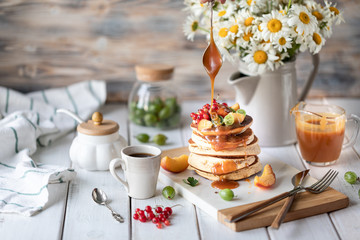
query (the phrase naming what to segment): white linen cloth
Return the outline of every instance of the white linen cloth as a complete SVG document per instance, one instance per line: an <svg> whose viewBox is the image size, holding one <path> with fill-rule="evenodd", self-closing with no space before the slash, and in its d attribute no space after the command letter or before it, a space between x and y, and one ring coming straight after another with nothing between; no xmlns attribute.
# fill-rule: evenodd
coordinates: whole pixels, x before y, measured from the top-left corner
<svg viewBox="0 0 360 240"><path fill-rule="evenodd" d="M36 163L36 159L32 159L31 156L39 146L43 147L48 145L53 141L62 136L75 129L77 123L70 117L60 113L56 113L57 108L65 108L75 112L83 119L87 119L105 102L106 96L106 86L104 81L88 81L75 84L67 87L47 90L25 94L14 91L8 88L0 87L0 213L19 213L26 216L30 216L43 209L48 200L48 191L47 187L49 183L61 183L73 179L76 174L73 169L62 166L53 166Z"/></svg>

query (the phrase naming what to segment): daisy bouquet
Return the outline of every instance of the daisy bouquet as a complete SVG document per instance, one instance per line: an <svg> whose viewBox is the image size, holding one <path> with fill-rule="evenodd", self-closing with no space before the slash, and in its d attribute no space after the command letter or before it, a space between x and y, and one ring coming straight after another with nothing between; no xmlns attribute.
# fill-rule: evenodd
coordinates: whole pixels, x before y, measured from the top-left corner
<svg viewBox="0 0 360 240"><path fill-rule="evenodd" d="M343 13L336 8L336 5L331 3L326 0L322 3L318 3L314 0L228 0L223 4L215 2L213 6L213 29L215 41L224 58L234 63L239 60L247 64L248 69L255 74L260 74L265 71L277 69L286 62L294 60L298 52L308 51L313 54L317 54L325 43L327 38L332 35L332 26L343 22ZM210 28L210 4L202 4L197 0L185 0L186 10L190 13L184 24L184 31L188 39L192 41L196 34L206 34L209 38Z"/></svg>

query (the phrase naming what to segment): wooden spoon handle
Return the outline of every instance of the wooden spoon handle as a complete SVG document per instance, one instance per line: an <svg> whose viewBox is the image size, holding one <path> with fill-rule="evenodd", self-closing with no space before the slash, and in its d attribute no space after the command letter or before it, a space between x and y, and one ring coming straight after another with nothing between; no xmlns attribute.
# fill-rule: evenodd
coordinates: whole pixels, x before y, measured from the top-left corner
<svg viewBox="0 0 360 240"><path fill-rule="evenodd" d="M286 198L286 199L282 207L278 213L276 217L273 222L272 221L271 227L277 229L279 228L291 206L295 196L295 194Z"/></svg>
<svg viewBox="0 0 360 240"><path fill-rule="evenodd" d="M246 217L247 216L268 206L281 200L293 194L293 191L289 191L291 192L285 192L281 194L267 200L258 202L254 204L250 208L243 210L238 211L234 210L234 212L226 219L230 222L235 222Z"/></svg>

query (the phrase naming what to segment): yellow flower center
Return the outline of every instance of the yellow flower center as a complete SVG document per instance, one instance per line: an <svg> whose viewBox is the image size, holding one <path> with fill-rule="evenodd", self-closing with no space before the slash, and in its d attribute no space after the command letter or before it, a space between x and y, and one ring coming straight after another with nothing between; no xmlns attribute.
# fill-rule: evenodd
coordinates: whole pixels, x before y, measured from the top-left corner
<svg viewBox="0 0 360 240"><path fill-rule="evenodd" d="M286 12L284 10L280 10L279 13L281 13L284 17L286 14Z"/></svg>
<svg viewBox="0 0 360 240"><path fill-rule="evenodd" d="M317 11L313 11L312 14L313 15L317 18L318 21L321 21L323 19L323 15L319 12Z"/></svg>
<svg viewBox="0 0 360 240"><path fill-rule="evenodd" d="M252 0L247 0L246 3L249 5L247 6L251 6Z"/></svg>
<svg viewBox="0 0 360 240"><path fill-rule="evenodd" d="M244 24L245 26L249 26L253 23L251 22L255 19L253 17L249 17L245 20Z"/></svg>
<svg viewBox="0 0 360 240"><path fill-rule="evenodd" d="M258 29L261 33L262 31L260 24L259 26L258 24Z"/></svg>
<svg viewBox="0 0 360 240"><path fill-rule="evenodd" d="M250 31L249 33L245 33L243 36L243 39L246 41L250 41L250 39L253 35Z"/></svg>
<svg viewBox="0 0 360 240"><path fill-rule="evenodd" d="M283 46L284 45L286 44L286 39L283 37L281 37L278 42L279 42L279 44Z"/></svg>
<svg viewBox="0 0 360 240"><path fill-rule="evenodd" d="M224 16L226 14L226 10L223 10L219 12L218 15L220 17Z"/></svg>
<svg viewBox="0 0 360 240"><path fill-rule="evenodd" d="M316 33L313 33L313 39L316 44L319 45L321 44L322 40L320 35Z"/></svg>
<svg viewBox="0 0 360 240"><path fill-rule="evenodd" d="M218 35L223 38L227 36L228 32L228 29L226 28L221 28L219 31Z"/></svg>
<svg viewBox="0 0 360 240"><path fill-rule="evenodd" d="M282 23L277 19L272 19L268 22L267 26L270 32L274 33L279 32L282 28Z"/></svg>
<svg viewBox="0 0 360 240"><path fill-rule="evenodd" d="M335 7L329 7L330 11L334 12L336 16L337 15L340 13L339 10Z"/></svg>
<svg viewBox="0 0 360 240"><path fill-rule="evenodd" d="M198 26L198 22L196 21L194 21L191 26L191 30L194 32L197 30Z"/></svg>
<svg viewBox="0 0 360 240"><path fill-rule="evenodd" d="M303 12L300 12L299 17L300 21L304 23L305 24L309 24L310 20L310 18L307 13Z"/></svg>
<svg viewBox="0 0 360 240"><path fill-rule="evenodd" d="M257 50L254 54L254 56L253 57L255 62L259 64L263 64L267 61L268 57L266 52L262 50Z"/></svg>
<svg viewBox="0 0 360 240"><path fill-rule="evenodd" d="M263 40L260 42L261 44L266 43L270 43L270 39L266 41L264 40Z"/></svg>
<svg viewBox="0 0 360 240"><path fill-rule="evenodd" d="M238 31L239 26L238 25L234 25L230 27L229 31L235 34L239 32Z"/></svg>

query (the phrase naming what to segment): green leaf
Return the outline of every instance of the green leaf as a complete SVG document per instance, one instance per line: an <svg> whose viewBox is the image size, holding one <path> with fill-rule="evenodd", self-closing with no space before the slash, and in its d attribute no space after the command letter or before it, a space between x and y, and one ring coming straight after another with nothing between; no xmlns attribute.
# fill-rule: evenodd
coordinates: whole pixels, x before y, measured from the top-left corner
<svg viewBox="0 0 360 240"><path fill-rule="evenodd" d="M193 187L194 187L199 184L198 180L192 177L188 177L187 179L183 179L183 182Z"/></svg>

